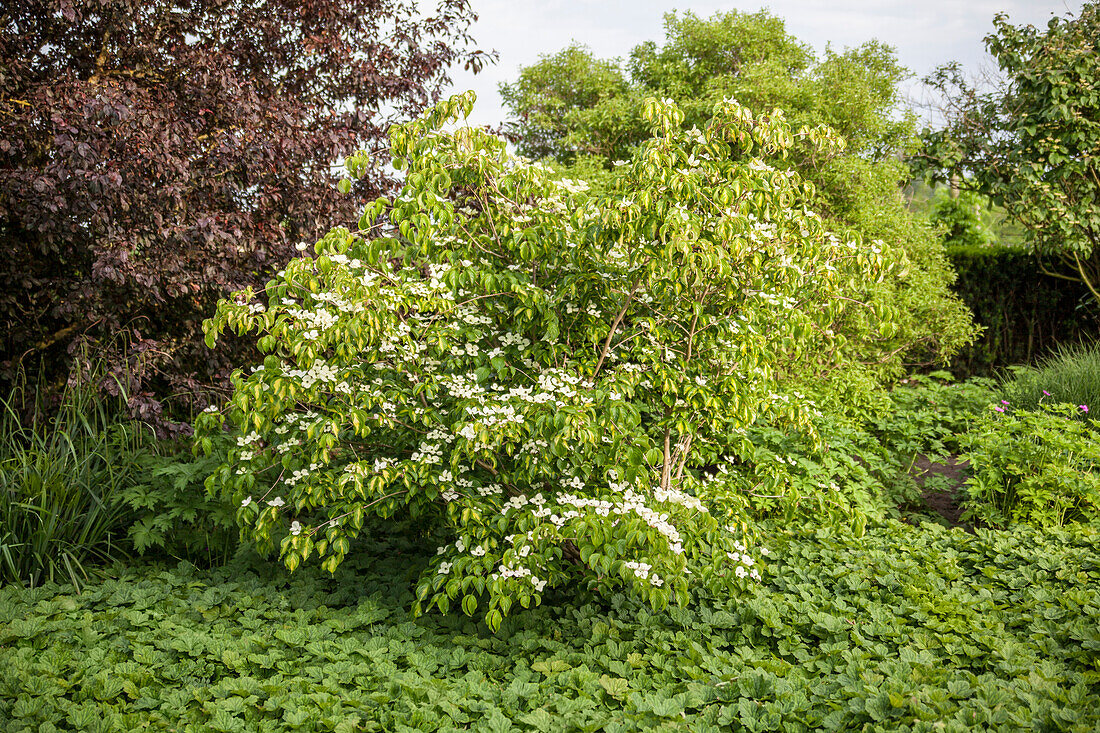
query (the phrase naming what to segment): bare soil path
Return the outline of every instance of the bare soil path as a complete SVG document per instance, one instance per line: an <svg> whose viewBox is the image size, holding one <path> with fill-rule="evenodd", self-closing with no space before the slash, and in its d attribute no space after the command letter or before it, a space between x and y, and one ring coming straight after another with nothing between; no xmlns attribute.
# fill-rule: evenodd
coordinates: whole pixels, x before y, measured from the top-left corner
<svg viewBox="0 0 1100 733"><path fill-rule="evenodd" d="M962 521L961 490L967 476L968 462L951 455L945 463L934 462L924 455L919 455L909 471L921 488L924 507L927 511L940 515L952 527L960 526L971 530L969 525Z"/></svg>

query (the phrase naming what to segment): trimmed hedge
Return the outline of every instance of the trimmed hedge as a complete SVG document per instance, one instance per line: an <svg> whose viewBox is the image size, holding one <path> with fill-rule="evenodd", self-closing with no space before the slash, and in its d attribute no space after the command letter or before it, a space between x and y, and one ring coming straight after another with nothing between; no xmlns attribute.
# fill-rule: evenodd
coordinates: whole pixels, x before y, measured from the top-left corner
<svg viewBox="0 0 1100 733"><path fill-rule="evenodd" d="M999 246L948 246L947 253L959 277L953 288L972 311L976 321L987 329L979 339L954 358L949 368L957 378L990 374L996 369L1015 364L1030 364L1062 345L1077 343L1100 334L1097 308L1087 288L1081 283L1053 277L1042 272L1034 256L1027 249Z"/></svg>

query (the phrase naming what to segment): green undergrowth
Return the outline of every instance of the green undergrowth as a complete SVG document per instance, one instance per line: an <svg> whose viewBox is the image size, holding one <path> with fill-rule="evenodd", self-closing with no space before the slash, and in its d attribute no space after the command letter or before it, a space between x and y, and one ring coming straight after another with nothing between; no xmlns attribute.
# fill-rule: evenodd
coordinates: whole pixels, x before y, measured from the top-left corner
<svg viewBox="0 0 1100 733"><path fill-rule="evenodd" d="M409 618L412 582L429 558L402 539L382 539L349 558L333 577L309 567L290 575L280 568L240 558L226 568L202 571L190 565L133 567L74 596L70 586L0 589L0 727L4 730L416 731L429 730L543 731L770 730L1024 730L1094 731L1100 726L1100 534L1092 528L963 532L926 524L916 528L891 521L858 538L805 529L774 535L762 585L743 601L699 597L691 607L656 613L627 598L549 599L547 605L506 620L496 635L464 616Z"/></svg>

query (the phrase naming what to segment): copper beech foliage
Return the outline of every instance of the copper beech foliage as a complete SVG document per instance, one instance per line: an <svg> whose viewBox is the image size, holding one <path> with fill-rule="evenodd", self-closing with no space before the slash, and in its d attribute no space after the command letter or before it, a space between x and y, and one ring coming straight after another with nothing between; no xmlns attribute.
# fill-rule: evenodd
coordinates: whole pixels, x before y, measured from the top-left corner
<svg viewBox="0 0 1100 733"><path fill-rule="evenodd" d="M186 2L135 0L23 0L0 9L0 267L0 362L8 379L22 366L58 385L70 376L76 344L91 344L91 353L107 356L131 393L131 409L145 417L159 416L169 393L198 394L222 380L241 345L226 344L213 355L202 345L201 322L220 296L264 281L294 255L297 242L314 240L335 224L354 221L365 202L392 188L394 181L379 168L362 172L349 196L337 192L335 164L354 151L383 152L389 119L413 114L438 99L454 63L478 70L490 58L473 47L468 28L476 17L466 0L441 0L435 8L409 0L193 0Z"/></svg>

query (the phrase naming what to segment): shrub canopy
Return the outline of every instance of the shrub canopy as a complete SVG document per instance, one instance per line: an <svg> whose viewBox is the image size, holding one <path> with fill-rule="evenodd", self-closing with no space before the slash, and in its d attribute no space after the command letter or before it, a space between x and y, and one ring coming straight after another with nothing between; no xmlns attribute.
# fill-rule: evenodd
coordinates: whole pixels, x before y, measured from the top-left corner
<svg viewBox="0 0 1100 733"><path fill-rule="evenodd" d="M653 133L631 161L614 169L600 192L509 155L503 140L457 123L473 104L472 94L449 100L412 123L393 129L390 142L406 184L392 201L381 198L367 208L356 233L337 227L271 282L258 300L249 289L222 304L206 328L211 342L226 329L258 333L264 363L234 374L235 393L223 413L209 412L199 420L200 443L207 447L226 417L240 437L210 485L238 504L245 534L293 567L315 554L334 569L371 518L415 517L441 537L439 554L420 581L418 599L444 610L457 601L468 614L481 604L494 628L513 605L539 603L545 588L580 582L605 590L626 586L656 605L687 598L691 582L738 582L755 571L735 512L721 511L725 474L710 475L732 439L762 415L809 430L813 405L798 394L778 394L779 375L841 357L845 337L833 327L858 309L866 326L887 334L896 327L892 313L865 298L904 258L880 243L838 238L807 205L813 190L795 171L774 167L798 141L826 149L839 143L825 128L792 130L781 113L759 117L730 99L719 103L705 128L683 127L683 113L674 103L649 100L644 111Z"/></svg>
<svg viewBox="0 0 1100 733"><path fill-rule="evenodd" d="M826 151L797 143L775 165L815 184L809 202L830 229L845 237L878 240L906 255L908 266L898 268L876 285L872 302L894 311L898 327L887 336L859 321L836 324L847 339L844 376L821 366L790 377L817 391L837 383L845 400L854 386L899 376L909 365L947 360L976 334L968 313L949 288L954 276L936 232L908 210L900 190L910 171L899 160L919 144L912 117L894 118L900 101L899 82L907 76L890 47L874 41L816 59L810 47L788 34L782 20L765 11L750 13L731 11L703 19L691 13L666 15L664 44L649 41L634 47L627 61L596 58L584 47L572 46L521 69L516 81L501 86L501 94L512 113L511 130L520 153L568 167L570 176L583 178L599 186L618 160L629 159L652 133L643 115L644 99L655 97L675 100L689 126L704 127L716 104L729 97L754 110L783 109L793 127L828 125L847 141L847 146Z"/></svg>

